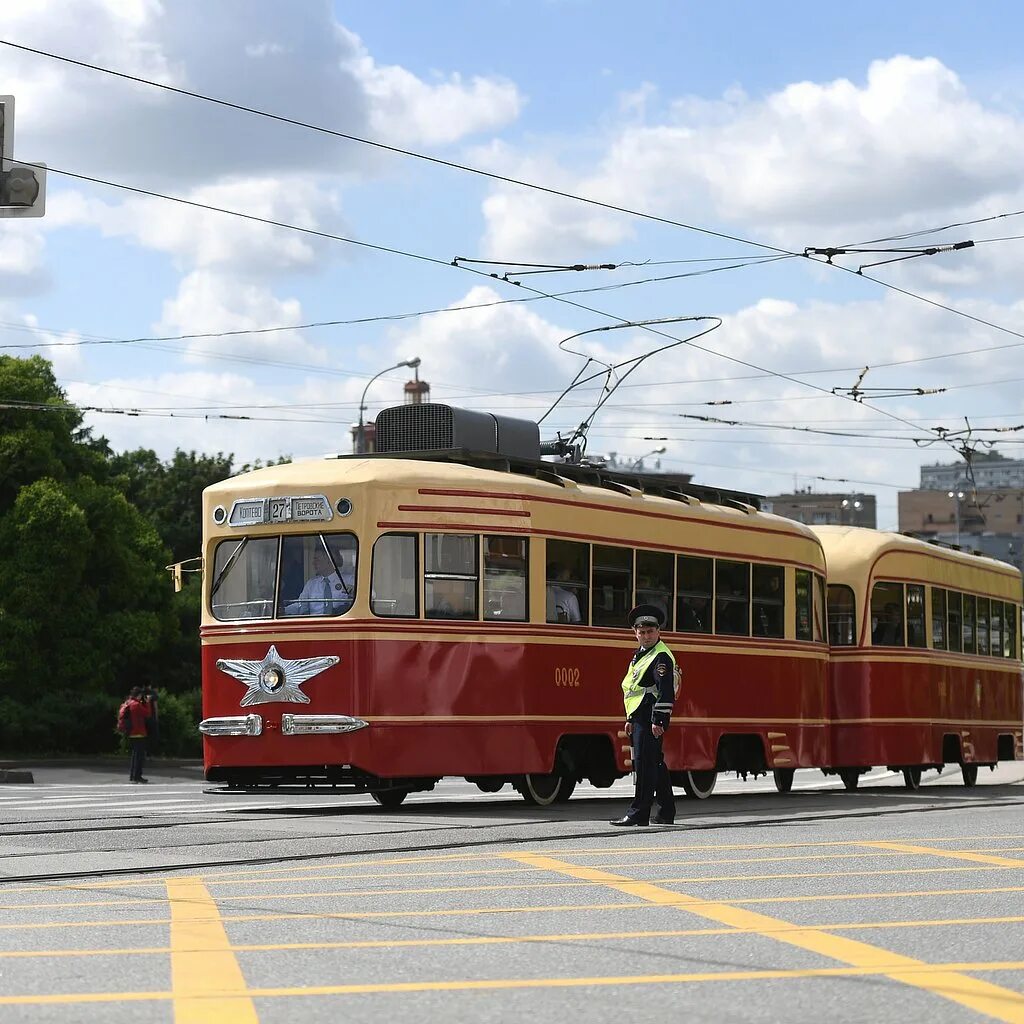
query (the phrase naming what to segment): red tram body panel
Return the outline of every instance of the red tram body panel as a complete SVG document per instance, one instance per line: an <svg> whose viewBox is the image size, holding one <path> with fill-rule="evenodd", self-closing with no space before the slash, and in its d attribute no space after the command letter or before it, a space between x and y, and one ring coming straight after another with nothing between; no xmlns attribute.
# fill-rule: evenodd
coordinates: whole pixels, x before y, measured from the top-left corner
<svg viewBox="0 0 1024 1024"><path fill-rule="evenodd" d="M1024 706L1020 652L1021 574L1009 564L893 534L855 528L817 527L828 561L830 657L829 703L833 767L890 766L900 768L940 767L945 763L972 765L1023 758L1022 733Z"/></svg>

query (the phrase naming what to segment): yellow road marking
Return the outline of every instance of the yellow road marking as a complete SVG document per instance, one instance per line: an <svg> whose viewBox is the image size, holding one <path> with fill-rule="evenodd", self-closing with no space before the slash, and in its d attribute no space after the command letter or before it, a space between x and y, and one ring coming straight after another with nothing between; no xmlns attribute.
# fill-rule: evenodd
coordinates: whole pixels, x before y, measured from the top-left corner
<svg viewBox="0 0 1024 1024"><path fill-rule="evenodd" d="M542 905L518 907L487 907L438 910L350 911L307 913L280 913L223 915L221 919L226 922L263 922L309 920L360 920L473 916L542 913L577 913L629 909L654 909L654 904L647 902L621 902L615 903ZM1024 892L1024 886L982 888L765 897L747 897L715 901L722 905L735 905L860 900L1003 894ZM33 931L57 929L160 925L170 924L169 919L123 919L0 925L0 929ZM687 908L694 898L683 894L673 894L676 898L675 906Z"/></svg>
<svg viewBox="0 0 1024 1024"><path fill-rule="evenodd" d="M939 970L921 961L852 939L797 925L785 928L786 922L727 904L691 897L684 909L689 913L723 924L761 932L778 941L843 962L853 967L866 968L908 985L925 990L1005 1022L1024 1024L1024 995L979 979L975 979L951 969ZM605 884L611 889L661 905L678 903L679 893L593 868L580 867L555 859L526 854L504 854L509 859L548 868L552 872Z"/></svg>
<svg viewBox="0 0 1024 1024"><path fill-rule="evenodd" d="M786 843L753 843L709 845L704 844L688 845L631 846L620 855L625 858L633 858L640 853L671 853L692 852L702 855L701 863L708 863L702 858L710 852L738 850L831 849L842 847L864 847L863 841L841 841ZM163 888L167 879L177 877L170 874L142 880L123 879L98 882L86 882L17 886L0 883L0 891L12 893L33 892L63 892L144 888ZM404 864L480 861L498 861L498 854L476 852L412 857L378 858L370 860L332 862L321 865L325 870ZM248 884L252 881L287 880L299 872L310 872L309 864L304 864L291 869L277 868L269 871L265 868L203 873L195 876L219 884ZM1006 840L1024 840L1020 833L986 836L927 837L924 841L931 843ZM607 858L612 856L607 846L572 851L573 857L595 855ZM564 850L542 850L534 853L564 855Z"/></svg>
<svg viewBox="0 0 1024 1024"><path fill-rule="evenodd" d="M971 861L1008 868L1017 868L1024 867L1024 859L1001 857L990 854L971 851L962 851L933 849L929 847L889 842L868 842L863 845L875 848L879 848L905 854L926 855L943 858Z"/></svg>
<svg viewBox="0 0 1024 1024"><path fill-rule="evenodd" d="M480 936L465 938L389 940L360 940L329 942L242 944L229 946L232 952L270 952L304 950L358 949L378 949L517 944L534 944L672 937L732 935L746 931L732 927L711 928L502 936ZM809 924L802 927L823 931L872 930L957 927L1012 923L1024 923L1024 916ZM0 951L0 959L62 958L143 955L165 955L171 952L170 947L137 947L70 950ZM757 929L756 934L770 934L763 929Z"/></svg>
<svg viewBox="0 0 1024 1024"><path fill-rule="evenodd" d="M235 896L218 896L219 903L237 902L254 903L287 900L393 897L407 895L466 894L495 892L511 892L546 889L591 887L596 883L578 881L568 881L466 886L356 889L277 893L253 893ZM646 880L653 884L698 884L829 878L836 876L834 871L818 872L776 873L739 875L667 877ZM944 874L1000 870L1012 865L985 863L979 866L911 868L843 872L843 878L940 873ZM60 909L123 906L125 900L0 906L0 909L30 910L35 909ZM164 904L164 900L142 898L131 900L132 907L147 904Z"/></svg>
<svg viewBox="0 0 1024 1024"><path fill-rule="evenodd" d="M867 847L878 848L876 852L836 853L801 853L790 856L699 858L680 860L657 860L660 867L712 866L725 864L787 863L804 860L860 860L877 857L928 855L945 857L955 860L972 860L1003 867L1018 867L1024 864L1024 859L985 857L980 854L999 852L1003 848L993 847L982 850L935 850L929 847L879 842L858 844ZM415 879L446 878L457 872L453 871L383 871L361 874L346 871L338 874L318 873L262 880L240 879L218 882L216 886L271 885L281 882L328 882L342 880L365 882L389 881L393 879ZM0 910L47 910L68 907L125 906L125 899L49 903L0 903ZM488 867L457 871L460 877L518 874L538 874L538 867ZM635 859L632 853L623 853L621 858L590 865L594 867L619 867L628 857L631 864ZM148 903L166 903L165 897L143 897L131 898L133 907ZM776 874L778 876L750 876L750 878L813 878L809 876ZM46 888L45 892L79 892L78 887ZM1015 853L1024 847L1006 847L1006 852ZM165 882L147 884L148 886L165 888ZM258 898L275 899L283 896L269 894ZM244 897L222 896L221 900L240 899ZM678 879L663 879L667 882L689 881ZM394 891L412 892L416 890L388 890L388 894ZM8 890L21 893L27 890ZM710 878L702 881L720 881Z"/></svg>
<svg viewBox="0 0 1024 1024"><path fill-rule="evenodd" d="M906 959L893 954L890 960L873 965L790 970L777 969L668 974L556 978L461 980L394 983L371 983L308 987L253 988L248 990L253 998L268 998L366 994L592 987L749 981L754 980L882 976L893 977L893 968L899 966L898 979L972 1007L983 1001L988 1014L1001 1021L1017 1024L1024 1020L1024 995L974 979L961 972L1024 971L1024 961L962 962L931 964L916 962L904 965L899 962ZM147 992L79 993L21 996L0 996L0 1005L63 1005L81 1003L109 1003L125 1001L165 1001L176 997L167 991ZM985 990L995 993L985 1000L977 994Z"/></svg>
<svg viewBox="0 0 1024 1024"><path fill-rule="evenodd" d="M187 877L167 881L167 894L171 911L170 945L175 1024L204 1024L214 1020L221 1024L258 1024L258 1017L237 960L231 948L217 907L201 879Z"/></svg>

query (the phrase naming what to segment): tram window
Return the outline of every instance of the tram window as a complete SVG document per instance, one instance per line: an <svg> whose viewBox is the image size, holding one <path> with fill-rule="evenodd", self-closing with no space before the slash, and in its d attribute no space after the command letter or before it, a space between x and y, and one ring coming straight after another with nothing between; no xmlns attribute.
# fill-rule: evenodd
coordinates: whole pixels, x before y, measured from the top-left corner
<svg viewBox="0 0 1024 1024"><path fill-rule="evenodd" d="M660 610L664 618L663 630L673 629L672 602L674 558L670 553L639 550L636 553L636 590L635 603L653 605Z"/></svg>
<svg viewBox="0 0 1024 1024"><path fill-rule="evenodd" d="M414 534L403 534L393 533L383 535L376 541L373 551L371 598L371 608L374 614L383 617L417 617L419 613L418 604L418 537Z"/></svg>
<svg viewBox="0 0 1024 1024"><path fill-rule="evenodd" d="M827 586L827 613L828 641L831 646L852 646L856 643L855 624L855 600L852 588L845 585L832 584Z"/></svg>
<svg viewBox="0 0 1024 1024"><path fill-rule="evenodd" d="M464 619L478 619L478 553L479 541L477 535L443 534L425 534L424 539L424 599L427 618Z"/></svg>
<svg viewBox="0 0 1024 1024"><path fill-rule="evenodd" d="M566 541L548 540L546 547L547 566L546 577L546 622L551 623L589 623L590 545Z"/></svg>
<svg viewBox="0 0 1024 1024"><path fill-rule="evenodd" d="M796 623L795 637L799 640L812 640L812 606L811 573L805 570L796 570L795 575L796 603L795 601Z"/></svg>
<svg viewBox="0 0 1024 1024"><path fill-rule="evenodd" d="M932 647L941 650L946 650L946 620L947 616L946 591L939 588L932 588L931 592L932 612Z"/></svg>
<svg viewBox="0 0 1024 1024"><path fill-rule="evenodd" d="M750 635L750 563L716 560L715 621L715 632L719 634L732 635Z"/></svg>
<svg viewBox="0 0 1024 1024"><path fill-rule="evenodd" d="M633 593L633 551L629 548L593 545L592 606L592 621L594 626L626 627Z"/></svg>
<svg viewBox="0 0 1024 1024"><path fill-rule="evenodd" d="M508 621L525 621L527 617L527 584L528 542L525 538L498 536L484 536L483 542L484 586L484 618L489 620Z"/></svg>
<svg viewBox="0 0 1024 1024"><path fill-rule="evenodd" d="M1006 603L1005 609L1004 650L1004 656L1015 659L1019 658L1017 643L1018 629L1021 619L1020 605Z"/></svg>
<svg viewBox="0 0 1024 1024"><path fill-rule="evenodd" d="M676 619L678 629L683 632L700 633L712 633L713 559L679 555L677 561Z"/></svg>
<svg viewBox="0 0 1024 1024"><path fill-rule="evenodd" d="M273 613L279 542L277 537L247 538L223 540L215 550L213 580L210 597L212 614L220 621L270 617Z"/></svg>
<svg viewBox="0 0 1024 1024"><path fill-rule="evenodd" d="M912 647L923 648L927 646L925 623L924 587L916 584L906 584L906 598L907 646Z"/></svg>
<svg viewBox="0 0 1024 1024"><path fill-rule="evenodd" d="M307 616L334 616L348 611L355 598L357 544L355 536L349 533L329 534L289 535L282 538L281 576L278 594L277 615L284 617Z"/></svg>
<svg viewBox="0 0 1024 1024"><path fill-rule="evenodd" d="M947 591L948 617L948 627L947 631L948 649L953 652L960 652L962 648L962 596L959 592Z"/></svg>
<svg viewBox="0 0 1024 1024"><path fill-rule="evenodd" d="M891 646L900 647L905 646L904 619L903 613L904 603L904 588L902 583L894 582L878 582L873 586L871 598L872 645L877 646Z"/></svg>
<svg viewBox="0 0 1024 1024"><path fill-rule="evenodd" d="M1003 657L1003 642L1002 638L1004 615L1002 602L992 600L989 623L990 635L990 654L994 657Z"/></svg>
<svg viewBox="0 0 1024 1024"><path fill-rule="evenodd" d="M976 636L975 632L976 616L976 596L964 594L963 599L963 616L962 620L963 652L972 654L976 653Z"/></svg>
<svg viewBox="0 0 1024 1024"><path fill-rule="evenodd" d="M979 596L976 600L976 638L977 654L984 655L989 655L989 633L990 599Z"/></svg>
<svg viewBox="0 0 1024 1024"><path fill-rule="evenodd" d="M780 638L784 636L785 572L784 567L754 564L752 570L753 608L753 635L763 637L773 637Z"/></svg>

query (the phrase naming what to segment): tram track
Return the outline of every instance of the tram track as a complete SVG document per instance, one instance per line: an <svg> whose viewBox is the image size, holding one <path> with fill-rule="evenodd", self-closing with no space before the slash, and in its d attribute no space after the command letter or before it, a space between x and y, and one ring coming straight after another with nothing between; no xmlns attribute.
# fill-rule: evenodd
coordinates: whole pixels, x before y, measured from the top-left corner
<svg viewBox="0 0 1024 1024"><path fill-rule="evenodd" d="M420 838L419 842L398 842L388 845L333 848L311 853L282 851L262 856L212 857L182 861L169 860L155 864L104 867L91 870L59 871L0 875L0 887L17 884L58 882L145 875L188 873L197 869L254 867L281 862L310 862L357 857L446 852L503 845L535 844L539 839L535 829L566 824L563 819L539 819L498 826L491 822L474 825L461 821L451 824L404 831ZM648 833L691 833L762 827L812 826L825 821L876 818L910 813L953 812L978 808L980 802L974 799L939 803L918 803L914 800L899 806L842 809L769 817L745 815L727 820L713 820L710 815L698 821L680 826L650 826ZM541 837L543 841L554 842L607 838L621 839L633 833L599 826L548 833ZM321 835L254 840L226 840L205 846L214 848L262 843L292 843L327 838ZM467 828L475 833L498 829L499 833L485 839L477 834L455 841L422 842L423 837L431 832L450 833L456 830L464 834ZM985 807L1024 807L1023 793L1021 797L997 797L984 800ZM393 833L393 828L385 832L363 833L354 838L363 839ZM184 849L200 844L181 844L173 848L163 844L160 850ZM508 834L512 830L531 829L528 835ZM124 851L90 850L91 855ZM194 821L176 824L197 825Z"/></svg>

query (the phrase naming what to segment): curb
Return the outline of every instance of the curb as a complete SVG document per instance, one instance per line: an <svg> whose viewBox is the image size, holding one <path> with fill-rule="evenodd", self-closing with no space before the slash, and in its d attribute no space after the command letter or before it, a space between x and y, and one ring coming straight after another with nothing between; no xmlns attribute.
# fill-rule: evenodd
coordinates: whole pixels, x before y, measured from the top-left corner
<svg viewBox="0 0 1024 1024"><path fill-rule="evenodd" d="M0 784L29 784L34 783L34 778L31 771L23 770L0 769Z"/></svg>

